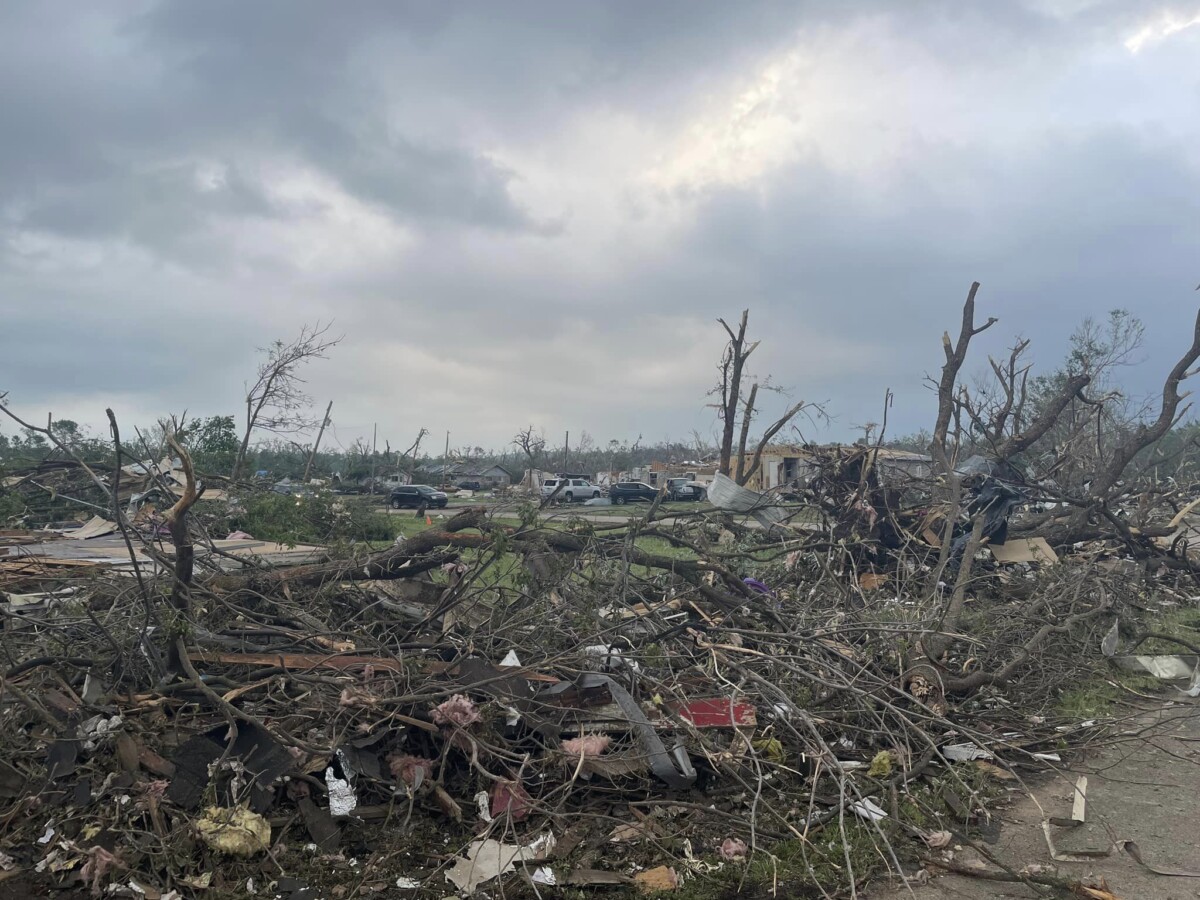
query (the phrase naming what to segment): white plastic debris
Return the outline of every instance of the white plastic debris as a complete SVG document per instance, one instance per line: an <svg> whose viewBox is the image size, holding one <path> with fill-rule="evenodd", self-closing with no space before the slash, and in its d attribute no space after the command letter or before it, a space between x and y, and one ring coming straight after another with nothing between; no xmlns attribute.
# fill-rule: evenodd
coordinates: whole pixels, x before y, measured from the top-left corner
<svg viewBox="0 0 1200 900"><path fill-rule="evenodd" d="M1032 758L1044 761L1057 762L1061 762L1061 756L1057 753L1031 753Z"/></svg>
<svg viewBox="0 0 1200 900"><path fill-rule="evenodd" d="M16 863L14 858L0 850L0 871L9 871L15 867Z"/></svg>
<svg viewBox="0 0 1200 900"><path fill-rule="evenodd" d="M51 822L47 823L44 833L37 839L37 843L41 845L47 845L52 841L56 833L52 820Z"/></svg>
<svg viewBox="0 0 1200 900"><path fill-rule="evenodd" d="M620 648L609 645L598 644L583 647L582 652L586 655L599 658L604 668L610 670L617 670L623 668L636 672L640 671L640 666L636 661L627 659L623 655Z"/></svg>
<svg viewBox="0 0 1200 900"><path fill-rule="evenodd" d="M557 886L557 878L553 870L549 867L544 866L539 868L532 873L532 880L534 884L549 886Z"/></svg>
<svg viewBox="0 0 1200 900"><path fill-rule="evenodd" d="M348 780L338 778L335 774L332 766L326 768L325 779L328 791L330 814L335 817L342 817L350 815L357 806L358 802L354 789Z"/></svg>
<svg viewBox="0 0 1200 900"><path fill-rule="evenodd" d="M778 501L773 498L741 486L723 474L718 473L709 487L708 492L710 502L715 508L742 513L749 513L766 528L780 524L786 519L786 512L775 505Z"/></svg>
<svg viewBox="0 0 1200 900"><path fill-rule="evenodd" d="M1179 656L1135 656L1131 658L1142 668L1157 678L1164 680L1171 680L1189 678L1193 675L1193 666Z"/></svg>
<svg viewBox="0 0 1200 900"><path fill-rule="evenodd" d="M533 860L536 856L532 848L508 844L489 838L474 841L467 849L467 858L458 858L453 866L445 872L445 877L462 893L471 894L481 885L502 875L514 871L515 863Z"/></svg>
<svg viewBox="0 0 1200 900"><path fill-rule="evenodd" d="M1200 666L1199 664L1193 673L1191 683L1187 689L1180 689L1180 693L1192 698L1200 697Z"/></svg>
<svg viewBox="0 0 1200 900"><path fill-rule="evenodd" d="M522 665L518 655L515 650L510 650L500 662L500 666L509 667L519 667Z"/></svg>
<svg viewBox="0 0 1200 900"><path fill-rule="evenodd" d="M990 751L969 743L960 743L962 744L947 745L941 748L941 753L948 761L967 761L979 759L990 760L995 757Z"/></svg>
<svg viewBox="0 0 1200 900"><path fill-rule="evenodd" d="M888 817L888 813L872 800L869 798L854 802L849 808L852 812L864 819L871 822L876 822Z"/></svg>
<svg viewBox="0 0 1200 900"><path fill-rule="evenodd" d="M489 793L485 790L481 790L473 798L477 806L479 818L486 823L491 823L493 818L490 812L490 798Z"/></svg>
<svg viewBox="0 0 1200 900"><path fill-rule="evenodd" d="M395 882L395 887L402 890L415 890L421 888L421 881L415 878L404 876L399 876Z"/></svg>
<svg viewBox="0 0 1200 900"><path fill-rule="evenodd" d="M1101 645L1102 654L1106 657L1110 657L1114 656L1118 647L1119 637L1119 620L1115 620L1103 639Z"/></svg>

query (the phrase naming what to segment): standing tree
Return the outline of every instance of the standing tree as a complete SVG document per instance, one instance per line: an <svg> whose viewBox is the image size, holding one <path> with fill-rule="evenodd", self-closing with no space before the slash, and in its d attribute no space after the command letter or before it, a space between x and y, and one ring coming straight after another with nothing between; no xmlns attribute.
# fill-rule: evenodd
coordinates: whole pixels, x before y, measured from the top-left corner
<svg viewBox="0 0 1200 900"><path fill-rule="evenodd" d="M304 382L298 374L303 365L313 360L326 358L327 352L341 342L341 337L333 338L328 336L329 325L322 327L319 322L314 326L304 325L296 338L290 342L276 341L263 351L267 357L259 366L255 383L246 387L246 428L231 473L231 478L235 480L241 475L252 434L256 430L278 433L295 433L312 427L317 423L307 411L312 401L301 388Z"/></svg>
<svg viewBox="0 0 1200 900"><path fill-rule="evenodd" d="M191 430L192 457L196 466L203 472L228 471L236 460L239 448L239 441L234 415L226 416L211 416L196 423Z"/></svg>
<svg viewBox="0 0 1200 900"><path fill-rule="evenodd" d="M530 424L515 435L511 443L525 455L527 462L527 474L528 486L532 488L532 473L537 467L537 461L545 450L546 440L544 433L536 433L534 426Z"/></svg>
<svg viewBox="0 0 1200 900"><path fill-rule="evenodd" d="M747 459L747 449L753 420L758 411L756 405L760 388L771 391L780 390L770 384L769 378L762 381L746 372L746 363L761 341L748 342L746 338L749 311L744 309L736 333L722 318L718 320L729 336L719 367L721 375L720 380L710 393L718 396L719 402L714 404L723 427L719 452L719 472L728 477L732 477L741 485L746 484L758 470L763 452L770 442L806 405L803 401L790 405L783 414L765 429L755 447L751 457ZM749 376L752 382L748 395L742 400L743 380ZM737 461L736 471L733 464L735 452Z"/></svg>

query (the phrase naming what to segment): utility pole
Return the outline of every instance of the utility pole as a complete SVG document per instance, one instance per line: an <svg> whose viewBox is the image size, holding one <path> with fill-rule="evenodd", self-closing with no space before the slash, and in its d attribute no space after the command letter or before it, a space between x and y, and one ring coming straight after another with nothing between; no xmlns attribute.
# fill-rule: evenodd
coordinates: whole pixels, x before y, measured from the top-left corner
<svg viewBox="0 0 1200 900"><path fill-rule="evenodd" d="M566 431L564 442L564 455L563 464L564 472L570 474L569 457L569 431Z"/></svg>
<svg viewBox="0 0 1200 900"><path fill-rule="evenodd" d="M315 456L318 451L321 440L325 429L330 421L330 413L333 401L331 400L328 405L315 442L308 458L303 478L303 483L308 483Z"/></svg>
<svg viewBox="0 0 1200 900"><path fill-rule="evenodd" d="M376 491L376 457L377 435L377 423L374 423L373 428L372 456L371 467L371 494L374 495Z"/></svg>
<svg viewBox="0 0 1200 900"><path fill-rule="evenodd" d="M439 487L445 487L446 483L447 464L448 463L450 431L446 431L446 436L445 449L443 458L442 477L442 483Z"/></svg>

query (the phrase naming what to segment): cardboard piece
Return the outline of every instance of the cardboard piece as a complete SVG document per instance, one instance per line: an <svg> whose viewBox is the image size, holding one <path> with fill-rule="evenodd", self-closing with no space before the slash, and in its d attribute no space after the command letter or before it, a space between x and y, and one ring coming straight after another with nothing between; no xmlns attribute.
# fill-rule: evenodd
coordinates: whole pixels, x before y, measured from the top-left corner
<svg viewBox="0 0 1200 900"><path fill-rule="evenodd" d="M1060 559L1044 538L1038 537L1025 539L1012 539L1003 544L992 544L988 547L996 561L1003 564L1027 563L1056 564Z"/></svg>

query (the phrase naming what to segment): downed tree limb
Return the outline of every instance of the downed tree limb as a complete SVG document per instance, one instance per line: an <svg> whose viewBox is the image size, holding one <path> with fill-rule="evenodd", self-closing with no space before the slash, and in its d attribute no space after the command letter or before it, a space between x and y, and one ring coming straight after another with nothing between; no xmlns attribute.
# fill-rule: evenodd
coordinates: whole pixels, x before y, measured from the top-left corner
<svg viewBox="0 0 1200 900"><path fill-rule="evenodd" d="M483 534L467 535L460 533L469 529L483 527L486 523L486 509L472 508L455 515L441 527L430 528L407 539L404 543L372 554L360 562L340 560L242 575L218 575L208 580L207 585L214 590L232 592L245 589L261 593L270 593L281 589L285 584L297 587L316 587L332 581L384 580L418 574L450 560L445 558L438 559L434 565L419 566L417 561L436 550L453 547L458 549L484 545L489 539Z"/></svg>
<svg viewBox="0 0 1200 900"><path fill-rule="evenodd" d="M395 547L375 553L360 561L338 561L243 575L220 575L206 582L211 589L226 592L246 590L268 595L285 586L318 587L324 584L342 581L384 580L410 577L456 559L456 550L489 548L499 539L509 541L516 550L547 549L560 553L579 554L588 551L607 559L620 559L650 568L676 574L700 586L706 597L729 611L757 598L737 576L724 566L704 559L690 560L649 553L619 537L598 541L588 537L555 530L517 530L488 524L485 509L477 508L458 513L443 526L422 531ZM720 579L728 593L700 583L701 578L711 573ZM758 609L767 617L779 623L775 613L760 603ZM488 533L464 533L471 528L487 528Z"/></svg>

